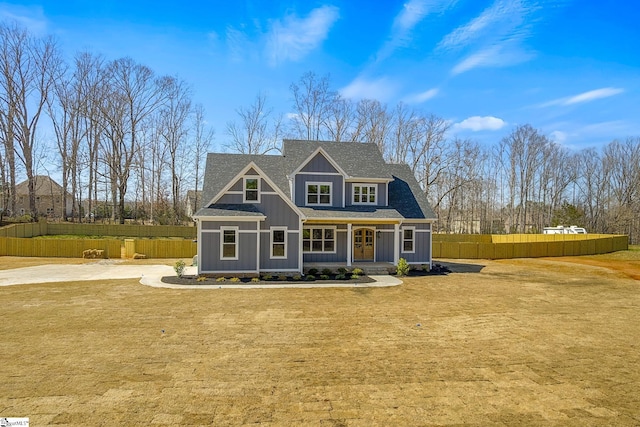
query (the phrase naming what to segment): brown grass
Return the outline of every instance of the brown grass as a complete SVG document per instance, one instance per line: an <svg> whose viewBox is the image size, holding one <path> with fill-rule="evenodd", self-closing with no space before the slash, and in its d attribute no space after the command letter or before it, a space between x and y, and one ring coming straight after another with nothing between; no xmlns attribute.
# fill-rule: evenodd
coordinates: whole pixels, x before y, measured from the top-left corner
<svg viewBox="0 0 640 427"><path fill-rule="evenodd" d="M640 283L619 270L552 259L475 261L452 260L453 274L410 279L400 287L377 289L168 290L145 287L132 280L29 285L0 288L1 321L0 326L0 416L29 416L32 425L92 426L97 425L325 425L329 426L414 425L549 425L568 426L601 425L632 426L640 424L640 348Z"/></svg>

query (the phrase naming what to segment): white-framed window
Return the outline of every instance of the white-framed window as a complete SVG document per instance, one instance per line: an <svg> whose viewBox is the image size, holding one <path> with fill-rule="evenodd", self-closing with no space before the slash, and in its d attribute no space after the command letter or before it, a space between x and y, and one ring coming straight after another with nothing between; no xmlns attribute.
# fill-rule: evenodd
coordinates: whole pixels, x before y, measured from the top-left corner
<svg viewBox="0 0 640 427"><path fill-rule="evenodd" d="M270 231L271 245L271 259L287 259L287 227L271 227Z"/></svg>
<svg viewBox="0 0 640 427"><path fill-rule="evenodd" d="M244 176L243 179L243 203L260 203L260 178L256 176Z"/></svg>
<svg viewBox="0 0 640 427"><path fill-rule="evenodd" d="M336 253L336 231L335 227L312 227L303 229L303 252L320 253Z"/></svg>
<svg viewBox="0 0 640 427"><path fill-rule="evenodd" d="M238 260L238 227L231 227L228 226L220 228L220 256L221 260Z"/></svg>
<svg viewBox="0 0 640 427"><path fill-rule="evenodd" d="M353 184L353 204L377 204L377 185L357 184Z"/></svg>
<svg viewBox="0 0 640 427"><path fill-rule="evenodd" d="M402 252L407 253L415 253L415 227L402 227Z"/></svg>
<svg viewBox="0 0 640 427"><path fill-rule="evenodd" d="M332 182L306 182L306 195L305 193L306 201L306 205L332 205Z"/></svg>

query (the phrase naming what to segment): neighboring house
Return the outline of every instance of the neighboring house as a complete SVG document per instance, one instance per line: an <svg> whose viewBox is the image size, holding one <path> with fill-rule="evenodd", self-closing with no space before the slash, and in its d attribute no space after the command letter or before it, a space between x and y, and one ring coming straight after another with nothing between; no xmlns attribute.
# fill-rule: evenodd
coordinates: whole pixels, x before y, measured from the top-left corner
<svg viewBox="0 0 640 427"><path fill-rule="evenodd" d="M202 205L202 191L188 190L185 200L185 212L186 216L191 217L199 210Z"/></svg>
<svg viewBox="0 0 640 427"><path fill-rule="evenodd" d="M35 182L36 210L39 216L45 216L51 218L65 218L71 215L72 205L72 197L68 192L64 194L63 189L60 185L48 176L40 175L34 176ZM28 182L26 180L16 185L16 215L30 214L29 199Z"/></svg>
<svg viewBox="0 0 640 427"><path fill-rule="evenodd" d="M203 191L204 206L194 217L198 222L198 272L216 274L275 272L301 272L307 263L329 263L350 266L354 263L369 262L397 263L400 257L411 263L432 265L431 239L432 223L437 219L408 165L386 164L376 144L283 140L283 155L208 154Z"/></svg>

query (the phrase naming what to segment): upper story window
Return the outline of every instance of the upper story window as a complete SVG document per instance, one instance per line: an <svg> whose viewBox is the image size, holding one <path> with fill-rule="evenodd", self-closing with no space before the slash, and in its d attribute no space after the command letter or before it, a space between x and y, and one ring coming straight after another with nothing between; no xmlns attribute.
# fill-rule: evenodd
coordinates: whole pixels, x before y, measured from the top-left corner
<svg viewBox="0 0 640 427"><path fill-rule="evenodd" d="M332 183L328 182L308 182L306 185L306 205L327 205L327 206L332 204Z"/></svg>
<svg viewBox="0 0 640 427"><path fill-rule="evenodd" d="M243 177L243 203L260 203L260 179L257 177Z"/></svg>
<svg viewBox="0 0 640 427"><path fill-rule="evenodd" d="M377 190L377 185L353 184L353 204L376 204L377 202L376 196Z"/></svg>

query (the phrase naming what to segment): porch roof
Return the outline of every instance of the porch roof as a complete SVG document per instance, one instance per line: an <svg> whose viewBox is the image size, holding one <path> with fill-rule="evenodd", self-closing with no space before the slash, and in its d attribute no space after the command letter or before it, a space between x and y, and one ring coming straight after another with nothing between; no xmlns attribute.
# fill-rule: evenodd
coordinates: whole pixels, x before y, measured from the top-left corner
<svg viewBox="0 0 640 427"><path fill-rule="evenodd" d="M300 207L300 209L308 220L338 220L347 222L356 220L374 220L378 221L383 220L396 223L405 218L395 209L390 207L362 206L350 206L343 208L320 208Z"/></svg>

